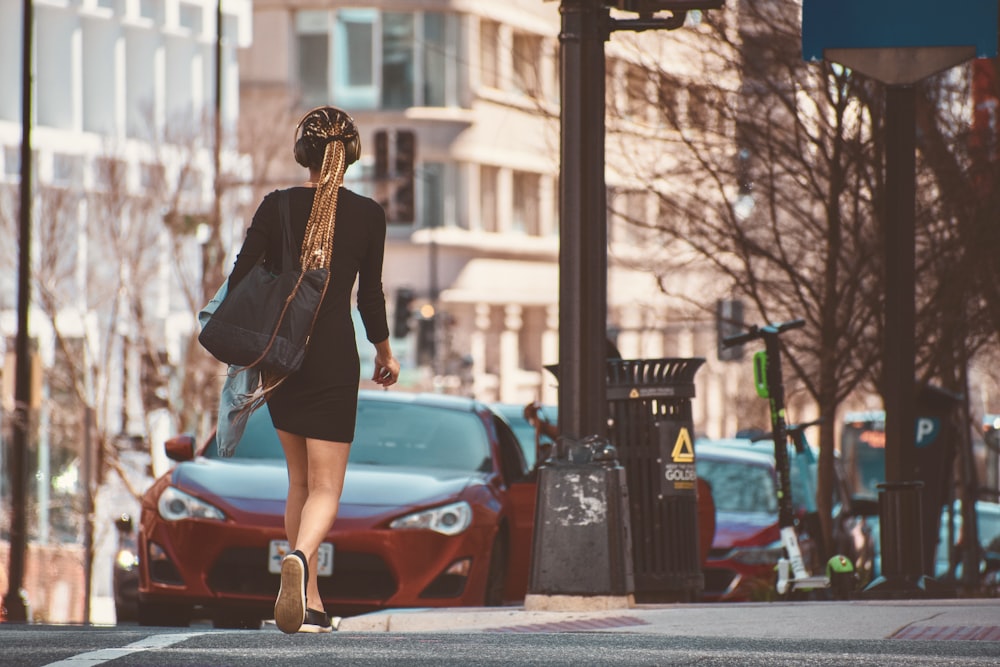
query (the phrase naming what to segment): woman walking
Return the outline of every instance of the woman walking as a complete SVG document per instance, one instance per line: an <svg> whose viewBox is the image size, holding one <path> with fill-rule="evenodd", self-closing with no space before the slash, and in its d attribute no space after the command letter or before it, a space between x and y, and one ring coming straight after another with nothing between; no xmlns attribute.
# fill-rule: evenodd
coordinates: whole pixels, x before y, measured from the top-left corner
<svg viewBox="0 0 1000 667"><path fill-rule="evenodd" d="M276 624L284 633L332 631L333 622L324 609L317 582L318 549L336 520L356 418L360 365L349 301L357 280L357 304L368 339L375 347L373 381L386 388L398 380L399 364L391 352L381 276L386 232L386 215L378 203L342 187L345 169L360 157L360 139L354 120L339 108L324 106L309 111L295 127L294 158L310 172L306 184L286 190L292 237L302 248L302 264L318 259L329 264L330 280L317 315L303 365L299 370L283 378L263 378L271 418L285 453L289 485L283 521L291 551L282 559L280 588L274 610ZM261 258L274 272L281 268L282 240L278 192L272 192L259 204L229 279L230 291Z"/></svg>

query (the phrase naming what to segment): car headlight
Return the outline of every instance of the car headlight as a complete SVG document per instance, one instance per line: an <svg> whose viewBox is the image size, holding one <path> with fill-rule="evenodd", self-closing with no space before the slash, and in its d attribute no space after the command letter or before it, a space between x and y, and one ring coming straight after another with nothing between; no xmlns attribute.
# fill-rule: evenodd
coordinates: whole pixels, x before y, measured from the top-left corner
<svg viewBox="0 0 1000 667"><path fill-rule="evenodd" d="M393 529L423 529L435 531L441 534L451 536L459 534L468 528L472 520L472 510L469 504L463 500L454 503L418 512L401 517L391 522L389 527Z"/></svg>
<svg viewBox="0 0 1000 667"><path fill-rule="evenodd" d="M160 496L158 502L158 508L160 516L167 521L176 521L184 519L206 519L223 521L225 517L222 511L212 505L201 500L174 487L167 487Z"/></svg>
<svg viewBox="0 0 1000 667"><path fill-rule="evenodd" d="M783 555L783 548L780 541L767 546L755 547L739 547L732 550L728 556L731 559L746 565L775 565Z"/></svg>
<svg viewBox="0 0 1000 667"><path fill-rule="evenodd" d="M118 569L128 572L134 569L138 564L138 556L129 549L123 549L118 552L116 559L116 565Z"/></svg>

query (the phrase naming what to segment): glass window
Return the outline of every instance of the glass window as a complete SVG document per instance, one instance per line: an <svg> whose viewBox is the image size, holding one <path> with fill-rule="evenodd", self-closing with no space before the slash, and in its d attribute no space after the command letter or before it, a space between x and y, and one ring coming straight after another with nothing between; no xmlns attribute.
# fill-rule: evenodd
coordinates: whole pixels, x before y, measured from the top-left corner
<svg viewBox="0 0 1000 667"><path fill-rule="evenodd" d="M430 406L383 401L362 400L358 403L356 432L350 454L349 462L370 465L452 469L470 472L486 470L492 465L486 432L482 423L473 413ZM283 459L283 454L266 407L252 412L233 459ZM203 454L208 458L220 458L214 438Z"/></svg>
<svg viewBox="0 0 1000 667"><path fill-rule="evenodd" d="M712 487L712 495L718 511L725 511L751 513L776 513L778 509L774 482L771 469L763 466L748 464L739 460L726 461L703 458L696 458L696 467L698 476L704 478Z"/></svg>
<svg viewBox="0 0 1000 667"><path fill-rule="evenodd" d="M82 174L82 162L81 157L57 153L53 155L53 183L59 185L64 185L79 184Z"/></svg>
<svg viewBox="0 0 1000 667"><path fill-rule="evenodd" d="M627 118L636 121L642 120L650 104L646 91L649 77L646 71L637 65L629 65L626 70L625 97L625 114Z"/></svg>
<svg viewBox="0 0 1000 667"><path fill-rule="evenodd" d="M142 18L154 20L160 20L160 8L163 4L158 0L140 0L139 7L139 13Z"/></svg>
<svg viewBox="0 0 1000 667"><path fill-rule="evenodd" d="M179 24L181 28L185 28L196 34L200 34L202 30L202 9L200 6L187 3L179 3Z"/></svg>
<svg viewBox="0 0 1000 667"><path fill-rule="evenodd" d="M513 177L513 193L512 222L514 230L532 235L538 235L540 231L539 219L540 177L536 174L525 172L514 172Z"/></svg>
<svg viewBox="0 0 1000 667"><path fill-rule="evenodd" d="M495 21L483 20L480 27L480 81L484 87L499 88L499 78L498 74L499 66L499 26Z"/></svg>
<svg viewBox="0 0 1000 667"><path fill-rule="evenodd" d="M369 9L346 9L337 11L333 48L332 61L334 69L334 102L346 108L365 109L375 109L379 103L378 84L376 80L378 47L376 27L378 22L378 11Z"/></svg>
<svg viewBox="0 0 1000 667"><path fill-rule="evenodd" d="M529 96L539 97L539 68L541 64L541 38L536 36L523 33L515 33L513 40L513 69L514 79L513 84L515 90Z"/></svg>
<svg viewBox="0 0 1000 667"><path fill-rule="evenodd" d="M20 164L21 162L20 147L16 146L4 146L4 173L8 176L20 176Z"/></svg>
<svg viewBox="0 0 1000 667"><path fill-rule="evenodd" d="M296 15L296 19L299 83L305 107L313 107L326 103L329 99L329 42L328 25L329 13L320 11L301 11Z"/></svg>
<svg viewBox="0 0 1000 667"><path fill-rule="evenodd" d="M445 178L445 165L441 163L426 162L421 165L419 178L421 193L421 213L420 220L425 227L439 227L445 225L445 201L446 197Z"/></svg>
<svg viewBox="0 0 1000 667"><path fill-rule="evenodd" d="M450 52L445 15L440 13L425 13L423 20L423 75L424 87L422 105L441 107L448 105L447 95L449 91L447 80L450 69L447 64L455 57Z"/></svg>
<svg viewBox="0 0 1000 667"><path fill-rule="evenodd" d="M484 165L480 169L480 230L494 232L498 231L497 218L497 185L499 174L499 168Z"/></svg>
<svg viewBox="0 0 1000 667"><path fill-rule="evenodd" d="M382 30L382 109L403 109L414 105L414 18L412 14L388 13L383 15Z"/></svg>

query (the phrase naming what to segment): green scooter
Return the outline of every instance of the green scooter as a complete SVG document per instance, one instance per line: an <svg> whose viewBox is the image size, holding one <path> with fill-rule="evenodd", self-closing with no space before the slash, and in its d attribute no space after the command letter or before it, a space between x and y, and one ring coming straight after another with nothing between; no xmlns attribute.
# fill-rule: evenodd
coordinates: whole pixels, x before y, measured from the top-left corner
<svg viewBox="0 0 1000 667"><path fill-rule="evenodd" d="M824 575L812 575L805 564L799 542L791 496L790 463L788 448L789 436L793 437L797 464L805 468L804 480L810 480L809 468L812 452L804 438L804 426L789 429L786 420L784 389L781 367L781 348L779 337L783 332L804 327L806 321L798 319L786 322L761 326L753 325L747 332L728 337L722 341L724 347L732 347L760 339L764 341L765 349L754 354L753 361L755 386L758 396L769 400L769 404L776 473L778 477L777 491L779 528L784 553L777 563L776 593L783 598L796 592L811 593L821 589L828 589L838 598L849 596L856 586L856 577L852 561L844 555L836 555L828 559ZM815 492L807 485L807 507L815 507Z"/></svg>

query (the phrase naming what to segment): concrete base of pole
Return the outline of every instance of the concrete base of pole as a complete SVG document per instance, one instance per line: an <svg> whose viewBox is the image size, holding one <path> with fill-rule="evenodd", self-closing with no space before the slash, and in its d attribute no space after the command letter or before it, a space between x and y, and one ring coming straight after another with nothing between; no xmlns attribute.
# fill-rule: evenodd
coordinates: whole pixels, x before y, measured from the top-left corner
<svg viewBox="0 0 1000 667"><path fill-rule="evenodd" d="M524 605L525 611L544 611L565 612L596 611L634 608L635 604L634 595L561 595L529 594L525 596Z"/></svg>

